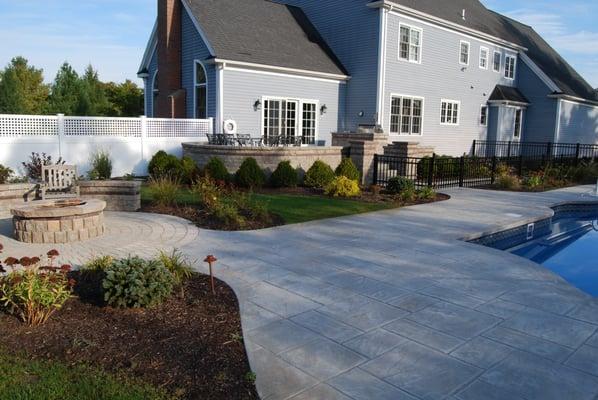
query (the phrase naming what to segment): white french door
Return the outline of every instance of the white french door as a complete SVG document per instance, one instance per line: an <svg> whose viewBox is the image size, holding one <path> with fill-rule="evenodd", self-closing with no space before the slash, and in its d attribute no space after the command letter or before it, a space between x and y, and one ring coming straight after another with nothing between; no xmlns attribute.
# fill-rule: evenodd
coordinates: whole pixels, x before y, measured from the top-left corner
<svg viewBox="0 0 598 400"><path fill-rule="evenodd" d="M263 105L263 134L267 143L277 137L281 137L280 142L287 144L294 144L297 137L302 138L302 144L315 144L317 128L317 102L292 99L264 98Z"/></svg>

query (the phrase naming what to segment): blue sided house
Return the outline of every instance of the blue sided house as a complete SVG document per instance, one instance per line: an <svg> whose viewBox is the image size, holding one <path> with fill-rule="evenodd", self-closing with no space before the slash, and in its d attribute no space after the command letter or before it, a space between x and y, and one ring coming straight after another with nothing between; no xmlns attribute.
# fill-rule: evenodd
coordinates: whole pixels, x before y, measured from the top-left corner
<svg viewBox="0 0 598 400"><path fill-rule="evenodd" d="M435 148L437 154L460 155L469 151L473 140L578 143L598 143L598 93L531 27L489 10L477 0L278 0L158 0L158 17L138 73L145 83L146 116L169 118L213 118L215 133L234 131L258 137L282 136L298 138L306 145L331 143L332 133L358 132L367 127L388 136L388 141L411 141Z"/></svg>

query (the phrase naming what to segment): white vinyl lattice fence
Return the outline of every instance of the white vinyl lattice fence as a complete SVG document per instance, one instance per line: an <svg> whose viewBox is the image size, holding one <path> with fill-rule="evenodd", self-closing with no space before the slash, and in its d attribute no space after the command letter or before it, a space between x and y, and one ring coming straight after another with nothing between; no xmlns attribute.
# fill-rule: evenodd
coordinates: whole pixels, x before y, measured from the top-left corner
<svg viewBox="0 0 598 400"><path fill-rule="evenodd" d="M61 157L69 164L77 165L82 173L88 170L90 157L95 152L101 150L109 152L113 162L113 176L120 176L130 173L144 176L147 172L147 164L154 153L160 150L179 156L183 153L181 143L207 140L207 134L213 133L213 120L179 119L133 118L83 117L11 115L0 115L0 164L7 166L18 172L21 168L21 162L26 160L32 152L51 154L54 160Z"/></svg>

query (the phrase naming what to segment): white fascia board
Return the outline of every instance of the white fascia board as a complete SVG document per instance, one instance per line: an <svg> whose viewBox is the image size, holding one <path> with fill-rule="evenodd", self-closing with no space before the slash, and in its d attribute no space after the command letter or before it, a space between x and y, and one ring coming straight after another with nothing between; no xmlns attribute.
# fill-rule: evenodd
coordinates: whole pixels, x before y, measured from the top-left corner
<svg viewBox="0 0 598 400"><path fill-rule="evenodd" d="M156 21L153 28L145 50L140 66L138 70L139 71L143 70L144 68L148 68L152 57L157 47L157 21Z"/></svg>
<svg viewBox="0 0 598 400"><path fill-rule="evenodd" d="M284 67L238 61L215 58L211 60L211 62L219 65L223 65L226 67L234 67L246 69L251 69L259 71L267 71L283 73L300 76L312 77L338 81L346 81L350 79L350 76L337 74L327 73L316 71L307 70Z"/></svg>
<svg viewBox="0 0 598 400"><path fill-rule="evenodd" d="M195 27L209 51L212 57L216 57L216 53L213 47L210 43L207 36L201 27L195 16L189 6L187 0L181 0L182 3L188 15L191 19Z"/></svg>
<svg viewBox="0 0 598 400"><path fill-rule="evenodd" d="M598 105L598 101L594 101L585 99L578 97L565 94L561 93L554 93L556 94L552 94L548 95L549 98L553 98L585 106L590 107L597 107Z"/></svg>
<svg viewBox="0 0 598 400"><path fill-rule="evenodd" d="M561 92L560 88L556 84L553 80L548 77L533 61L526 53L520 51L520 56L522 60L542 81L552 92Z"/></svg>
<svg viewBox="0 0 598 400"><path fill-rule="evenodd" d="M409 15L421 20L431 22L437 25L442 26L456 32L464 33L480 38L512 49L528 51L525 47L485 33L474 29L468 28L458 24L419 11L396 3L388 0L381 0L367 4L367 6L373 8L383 7L395 12Z"/></svg>

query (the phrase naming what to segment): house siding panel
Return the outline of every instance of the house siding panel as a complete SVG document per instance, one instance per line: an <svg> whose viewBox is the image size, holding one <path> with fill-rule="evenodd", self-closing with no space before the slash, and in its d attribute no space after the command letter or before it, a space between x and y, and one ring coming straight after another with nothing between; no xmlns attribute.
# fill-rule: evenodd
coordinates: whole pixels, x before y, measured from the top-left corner
<svg viewBox="0 0 598 400"><path fill-rule="evenodd" d="M326 140L327 145L331 144L331 133L336 131L341 114L338 109L343 105L342 98L344 94L344 84L333 81L325 81L247 71L224 69L224 94L223 102L224 110L223 115L225 120L231 119L237 122L239 133L250 134L254 137L261 137L263 103L259 110L254 110L254 104L256 100L262 101L262 96L269 97L279 97L291 99L302 99L317 100L320 106L327 105L327 112L321 116L319 108L317 111L318 125L317 140Z"/></svg>
<svg viewBox="0 0 598 400"><path fill-rule="evenodd" d="M145 103L145 115L148 117L153 117L153 83L154 75L158 67L157 58L157 51L155 51L152 56L149 64L148 71L149 76L145 81L144 99Z"/></svg>
<svg viewBox="0 0 598 400"><path fill-rule="evenodd" d="M197 30L191 18L185 10L183 10L182 21L182 83L183 87L186 91L186 106L188 118L194 118L194 64L195 60L202 61L207 74L208 86L208 117L215 117L216 111L216 95L217 91L216 82L216 69L214 65L206 62L211 56L209 51L201 36Z"/></svg>
<svg viewBox="0 0 598 400"><path fill-rule="evenodd" d="M368 7L366 0L285 0L284 2L301 8L348 71L351 76L346 88L347 93L345 108L346 115L344 123L338 125L338 131L354 131L359 124L374 124L376 115L378 67L379 11ZM363 111L363 117L358 116Z"/></svg>
<svg viewBox="0 0 598 400"><path fill-rule="evenodd" d="M484 140L487 136L487 128L481 125L479 119L481 105L487 103L489 96L497 84L514 86L515 81L504 78L504 62L506 54L514 55L518 53L488 43L401 16L391 12L388 16L387 33L383 127L385 132L390 133L390 117L391 95L396 94L424 97L424 109L423 136L399 136L391 135L391 140L414 141L427 146L434 146L437 153L457 156L470 151L473 140ZM399 23L422 29L421 63L417 64L399 60ZM457 100L461 102L460 122L458 126L440 125L441 99ZM470 43L470 60L466 70L459 62L459 52L461 39ZM481 46L489 49L488 69L479 69L479 58ZM494 72L492 68L493 51L501 52L501 73Z"/></svg>
<svg viewBox="0 0 598 400"><path fill-rule="evenodd" d="M562 143L573 143L594 144L598 144L598 106L593 106L567 101L561 100L560 127L557 140Z"/></svg>
<svg viewBox="0 0 598 400"><path fill-rule="evenodd" d="M525 117L526 128L523 133L523 140L529 142L550 142L554 140L557 106L557 100L547 97L552 92L549 88L530 68L524 61L519 66L517 79L518 87L522 93L528 100L530 104L526 110L526 119Z"/></svg>

